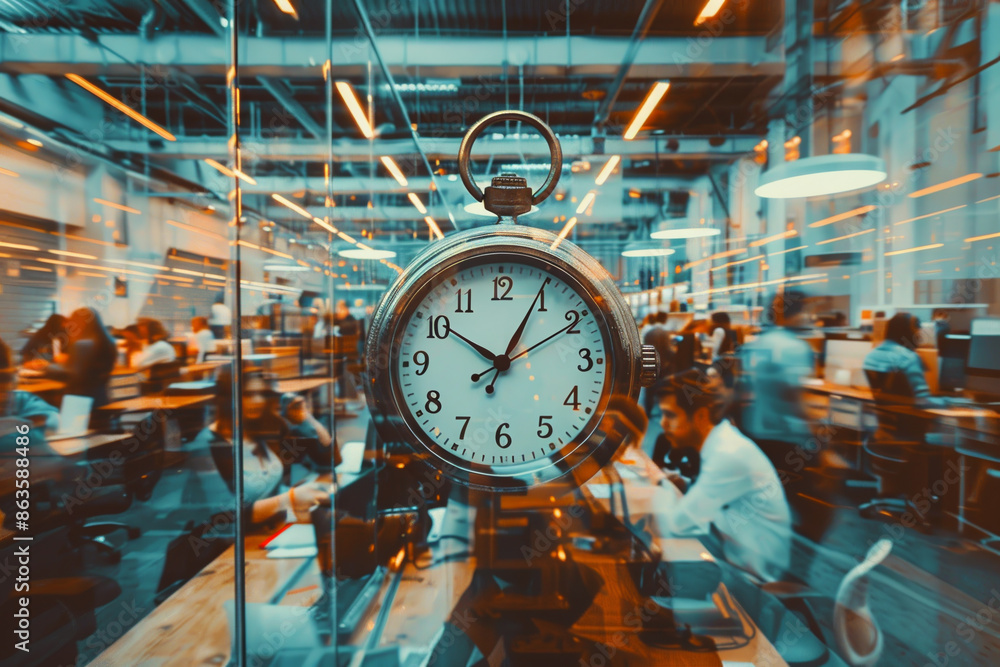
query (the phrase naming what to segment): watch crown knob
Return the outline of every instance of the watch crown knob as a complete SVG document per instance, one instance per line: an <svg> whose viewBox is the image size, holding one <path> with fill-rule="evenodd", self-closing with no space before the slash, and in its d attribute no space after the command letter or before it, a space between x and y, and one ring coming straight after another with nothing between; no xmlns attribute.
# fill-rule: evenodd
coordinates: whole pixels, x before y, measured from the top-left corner
<svg viewBox="0 0 1000 667"><path fill-rule="evenodd" d="M653 345L641 345L641 360L640 383L642 387L650 387L656 382L659 372L659 357L656 349Z"/></svg>

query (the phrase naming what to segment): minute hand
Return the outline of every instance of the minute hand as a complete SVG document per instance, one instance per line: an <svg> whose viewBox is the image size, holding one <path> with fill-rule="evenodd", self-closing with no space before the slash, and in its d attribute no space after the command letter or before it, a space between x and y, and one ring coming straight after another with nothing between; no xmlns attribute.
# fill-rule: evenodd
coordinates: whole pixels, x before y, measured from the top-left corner
<svg viewBox="0 0 1000 667"><path fill-rule="evenodd" d="M546 278L531 304L527 312L509 342L504 354L508 356L518 344L521 336L539 298L550 280Z"/></svg>
<svg viewBox="0 0 1000 667"><path fill-rule="evenodd" d="M550 335L541 341L524 350L510 359L511 362L527 354L532 350L546 343L553 338L571 329L578 324L579 320L577 319L567 326L560 330Z"/></svg>

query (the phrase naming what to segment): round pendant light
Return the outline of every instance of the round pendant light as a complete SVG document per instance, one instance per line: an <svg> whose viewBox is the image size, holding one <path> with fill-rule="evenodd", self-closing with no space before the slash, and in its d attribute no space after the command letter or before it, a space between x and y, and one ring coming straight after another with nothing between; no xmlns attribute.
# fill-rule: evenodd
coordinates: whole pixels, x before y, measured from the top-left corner
<svg viewBox="0 0 1000 667"><path fill-rule="evenodd" d="M381 250L369 248L348 248L338 251L338 255L342 257L354 259L368 259L373 260L388 259L396 257L396 252L388 250Z"/></svg>
<svg viewBox="0 0 1000 667"><path fill-rule="evenodd" d="M662 257L675 254L675 250L671 248L667 248L656 244L644 243L629 243L622 252L622 256L632 258Z"/></svg>
<svg viewBox="0 0 1000 667"><path fill-rule="evenodd" d="M803 198L837 194L870 187L879 183L887 178L887 168L883 159L868 154L831 154L804 158L790 162L783 162L766 171L754 193L759 197L773 199Z"/></svg>
<svg viewBox="0 0 1000 667"><path fill-rule="evenodd" d="M684 227L663 229L651 233L650 238L660 240L670 240L700 238L715 236L721 234L721 230L717 228L705 226L697 227Z"/></svg>

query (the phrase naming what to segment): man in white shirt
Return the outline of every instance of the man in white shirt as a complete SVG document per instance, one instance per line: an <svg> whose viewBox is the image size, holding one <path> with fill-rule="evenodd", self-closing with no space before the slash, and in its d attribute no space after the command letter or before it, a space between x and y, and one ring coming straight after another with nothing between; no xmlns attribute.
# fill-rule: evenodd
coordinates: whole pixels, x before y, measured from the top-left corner
<svg viewBox="0 0 1000 667"><path fill-rule="evenodd" d="M225 300L224 293L219 293L211 307L211 311L208 323L213 334L216 339L226 338L226 327L231 325L232 319L232 311L224 303Z"/></svg>
<svg viewBox="0 0 1000 667"><path fill-rule="evenodd" d="M724 417L728 402L725 385L715 371L690 370L671 377L661 399L662 425L675 447L698 451L700 455L700 471L695 481L660 520L661 526L668 534L683 535L714 533L720 538L724 556L728 562L766 581L780 580L790 564L791 514L782 485L774 467L760 449ZM680 480L659 473L654 481L663 484L669 480L685 491Z"/></svg>
<svg viewBox="0 0 1000 667"><path fill-rule="evenodd" d="M191 321L192 332L189 337L189 342L188 346L189 354L195 356L196 363L200 363L204 361L207 354L212 354L215 350L215 339L205 317L198 316L193 318Z"/></svg>

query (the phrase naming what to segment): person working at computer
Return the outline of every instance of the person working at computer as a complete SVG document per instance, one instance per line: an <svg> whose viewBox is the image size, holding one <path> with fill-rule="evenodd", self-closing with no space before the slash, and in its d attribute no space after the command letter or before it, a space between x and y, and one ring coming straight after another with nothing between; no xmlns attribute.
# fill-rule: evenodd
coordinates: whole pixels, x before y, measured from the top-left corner
<svg viewBox="0 0 1000 667"><path fill-rule="evenodd" d="M926 368L915 350L919 341L921 326L920 319L907 312L899 312L890 319L886 327L885 340L865 356L863 367L874 392L897 397L917 408L943 407L946 403L943 399L932 396L925 375ZM876 440L922 440L923 434L920 430L923 425L920 420L894 419L888 414L879 419L879 428L875 436Z"/></svg>
<svg viewBox="0 0 1000 667"><path fill-rule="evenodd" d="M17 371L12 362L12 355L8 346L0 339L0 439L17 433L17 427L26 425L35 429L56 430L59 424L58 409L31 393L17 390ZM11 449L6 446L2 449Z"/></svg>
<svg viewBox="0 0 1000 667"><path fill-rule="evenodd" d="M139 328L145 342L144 349L131 358L131 366L139 370L146 370L158 364L169 363L175 361L177 357L175 349L169 342L169 334L163 325L158 320L152 319L144 319L139 322Z"/></svg>
<svg viewBox="0 0 1000 667"><path fill-rule="evenodd" d="M307 483L282 492L283 463L264 441L268 428L265 424L273 415L267 415L268 396L273 394L260 373L245 373L242 394L242 457L243 465L244 515L251 526L260 526L283 519L290 509L298 521L308 521L310 507L329 498L330 484ZM232 374L230 366L224 366L219 371L217 379L217 421L209 428L214 437L210 449L217 468L231 490L234 486L232 451L232 442L235 421L232 397Z"/></svg>
<svg viewBox="0 0 1000 667"><path fill-rule="evenodd" d="M714 533L719 539L722 556L730 563L765 581L774 581L782 578L789 566L791 537L791 513L781 482L774 467L760 449L725 417L729 402L727 389L719 374L712 369L705 373L693 369L672 376L660 402L662 427L677 447L699 452L700 468L696 481L688 488L682 479L675 475L668 475L654 465L650 465L650 482L675 487L683 494L669 510L658 517L658 526L667 533L679 536Z"/></svg>

